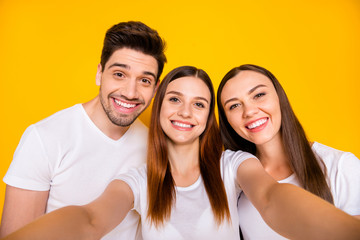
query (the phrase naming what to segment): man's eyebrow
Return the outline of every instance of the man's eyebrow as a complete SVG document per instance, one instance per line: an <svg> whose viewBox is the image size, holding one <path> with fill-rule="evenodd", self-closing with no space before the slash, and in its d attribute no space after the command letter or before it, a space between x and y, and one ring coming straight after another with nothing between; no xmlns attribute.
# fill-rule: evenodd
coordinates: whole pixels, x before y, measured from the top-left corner
<svg viewBox="0 0 360 240"><path fill-rule="evenodd" d="M108 67L109 69L113 67L119 67L124 68L128 70L130 69L130 66L125 64L118 63L114 63ZM144 71L143 74L145 75L149 75L151 76L155 79L157 79L156 75L152 72L148 71Z"/></svg>
<svg viewBox="0 0 360 240"><path fill-rule="evenodd" d="M157 79L156 75L152 72L146 71L144 71L143 74L145 75L149 75L153 76L154 79Z"/></svg>
<svg viewBox="0 0 360 240"><path fill-rule="evenodd" d="M261 87L267 87L267 86L263 84L260 84L256 86L248 91L248 95L252 93L257 89ZM229 99L224 102L224 106L227 106L225 105L229 103L229 102L237 100L237 98L235 97L230 99Z"/></svg>
<svg viewBox="0 0 360 240"><path fill-rule="evenodd" d="M126 69L130 69L130 66L125 64L118 63L114 63L108 67L109 69L113 67L121 67Z"/></svg>
<svg viewBox="0 0 360 240"><path fill-rule="evenodd" d="M170 91L166 93L166 95L170 94L174 94L180 96L181 96L185 95L180 92L176 91ZM209 102L206 98L198 96L199 97L195 97L195 99L197 99L205 101L206 103L210 103Z"/></svg>

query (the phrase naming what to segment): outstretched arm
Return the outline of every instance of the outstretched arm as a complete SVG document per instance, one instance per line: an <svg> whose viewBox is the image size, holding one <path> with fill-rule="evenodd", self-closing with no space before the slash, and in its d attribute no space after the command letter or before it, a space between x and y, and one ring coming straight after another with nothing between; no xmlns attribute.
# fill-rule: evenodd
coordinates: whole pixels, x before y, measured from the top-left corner
<svg viewBox="0 0 360 240"><path fill-rule="evenodd" d="M6 188L5 200L3 210L2 218L0 228L0 237L3 237L11 233L29 223L45 213L48 197L49 191L34 191L22 189L14 187L7 185Z"/></svg>
<svg viewBox="0 0 360 240"><path fill-rule="evenodd" d="M238 183L244 192L260 213L266 223L278 233L288 238L295 239L360 239L360 221L338 209L329 203L303 189L290 184L281 184L275 181L271 176L266 173L259 160L253 158L244 161L239 167L237 171L237 179Z"/></svg>
<svg viewBox="0 0 360 240"><path fill-rule="evenodd" d="M81 206L71 206L62 208L43 216L37 220L29 224L12 234L4 238L4 240L26 239L29 240L35 239L39 240L62 239L76 240L85 239L99 239L118 225L132 208L134 199L132 191L128 185L124 182L119 180L115 180L110 183L102 195L97 199L87 205Z"/></svg>

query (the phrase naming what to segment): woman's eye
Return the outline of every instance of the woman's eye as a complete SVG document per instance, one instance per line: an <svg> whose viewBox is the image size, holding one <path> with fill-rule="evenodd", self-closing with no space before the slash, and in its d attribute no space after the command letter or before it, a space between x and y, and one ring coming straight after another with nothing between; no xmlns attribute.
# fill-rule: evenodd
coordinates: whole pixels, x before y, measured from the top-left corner
<svg viewBox="0 0 360 240"><path fill-rule="evenodd" d="M169 101L174 102L179 102L179 99L175 97L171 97L169 100Z"/></svg>
<svg viewBox="0 0 360 240"><path fill-rule="evenodd" d="M265 95L265 93L259 93L255 95L254 98L259 98Z"/></svg>
<svg viewBox="0 0 360 240"><path fill-rule="evenodd" d="M195 103L195 107L196 106L200 108L205 108L205 105L204 104L199 102L200 103Z"/></svg>
<svg viewBox="0 0 360 240"><path fill-rule="evenodd" d="M236 103L238 104L235 104L231 105L229 109L231 110L239 106L241 104Z"/></svg>

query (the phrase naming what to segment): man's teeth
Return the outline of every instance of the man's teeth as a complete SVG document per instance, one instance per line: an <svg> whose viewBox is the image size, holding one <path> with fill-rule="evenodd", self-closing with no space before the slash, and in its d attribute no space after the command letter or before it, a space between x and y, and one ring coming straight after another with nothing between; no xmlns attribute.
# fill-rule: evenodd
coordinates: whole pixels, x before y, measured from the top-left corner
<svg viewBox="0 0 360 240"><path fill-rule="evenodd" d="M190 128L193 127L189 124L186 124L178 122L173 121L173 123L172 121L173 125L185 128Z"/></svg>
<svg viewBox="0 0 360 240"><path fill-rule="evenodd" d="M265 119L261 119L247 126L248 129L252 129L258 127L262 125L266 122L267 122L267 118Z"/></svg>
<svg viewBox="0 0 360 240"><path fill-rule="evenodd" d="M116 99L114 99L115 103L119 106L121 106L127 108L133 108L137 105L135 104L131 104L122 102Z"/></svg>

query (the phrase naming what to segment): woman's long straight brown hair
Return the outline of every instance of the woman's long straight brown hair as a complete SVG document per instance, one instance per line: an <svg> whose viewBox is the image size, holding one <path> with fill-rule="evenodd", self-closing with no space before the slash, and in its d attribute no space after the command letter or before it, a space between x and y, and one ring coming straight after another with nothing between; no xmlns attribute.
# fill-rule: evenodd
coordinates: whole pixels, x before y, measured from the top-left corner
<svg viewBox="0 0 360 240"><path fill-rule="evenodd" d="M234 77L242 71L249 70L265 75L273 83L279 99L281 112L281 127L280 131L286 153L292 169L298 177L299 181L303 188L331 203L333 203L333 198L329 187L326 180L326 167L322 161L321 162L323 169L321 167L315 155L312 150L302 126L298 120L280 83L272 73L266 69L259 66L248 64L233 68L225 75L220 84L218 90L217 99L219 114L219 121L222 139L224 143L225 149L229 149L235 151L240 150L247 151L255 155L256 153L256 145L239 136L231 126L227 120L224 109L221 103L221 96L222 90L228 80Z"/></svg>
<svg viewBox="0 0 360 240"><path fill-rule="evenodd" d="M184 66L175 69L168 73L160 85L153 103L151 119L149 130L147 165L148 208L148 212L147 216L156 227L162 225L165 221L170 219L171 211L173 205L176 198L176 194L174 181L171 172L166 141L167 137L161 128L159 116L163 100L169 83L182 77L191 76L201 79L206 84L209 89L211 96L210 110L206 127L200 138L199 164L201 176L209 199L216 222L221 224L224 219L230 221L230 216L226 194L220 172L220 159L222 151L222 145L221 138L218 126L216 122L214 111L215 101L215 96L212 83L208 75L203 70L190 66Z"/></svg>

